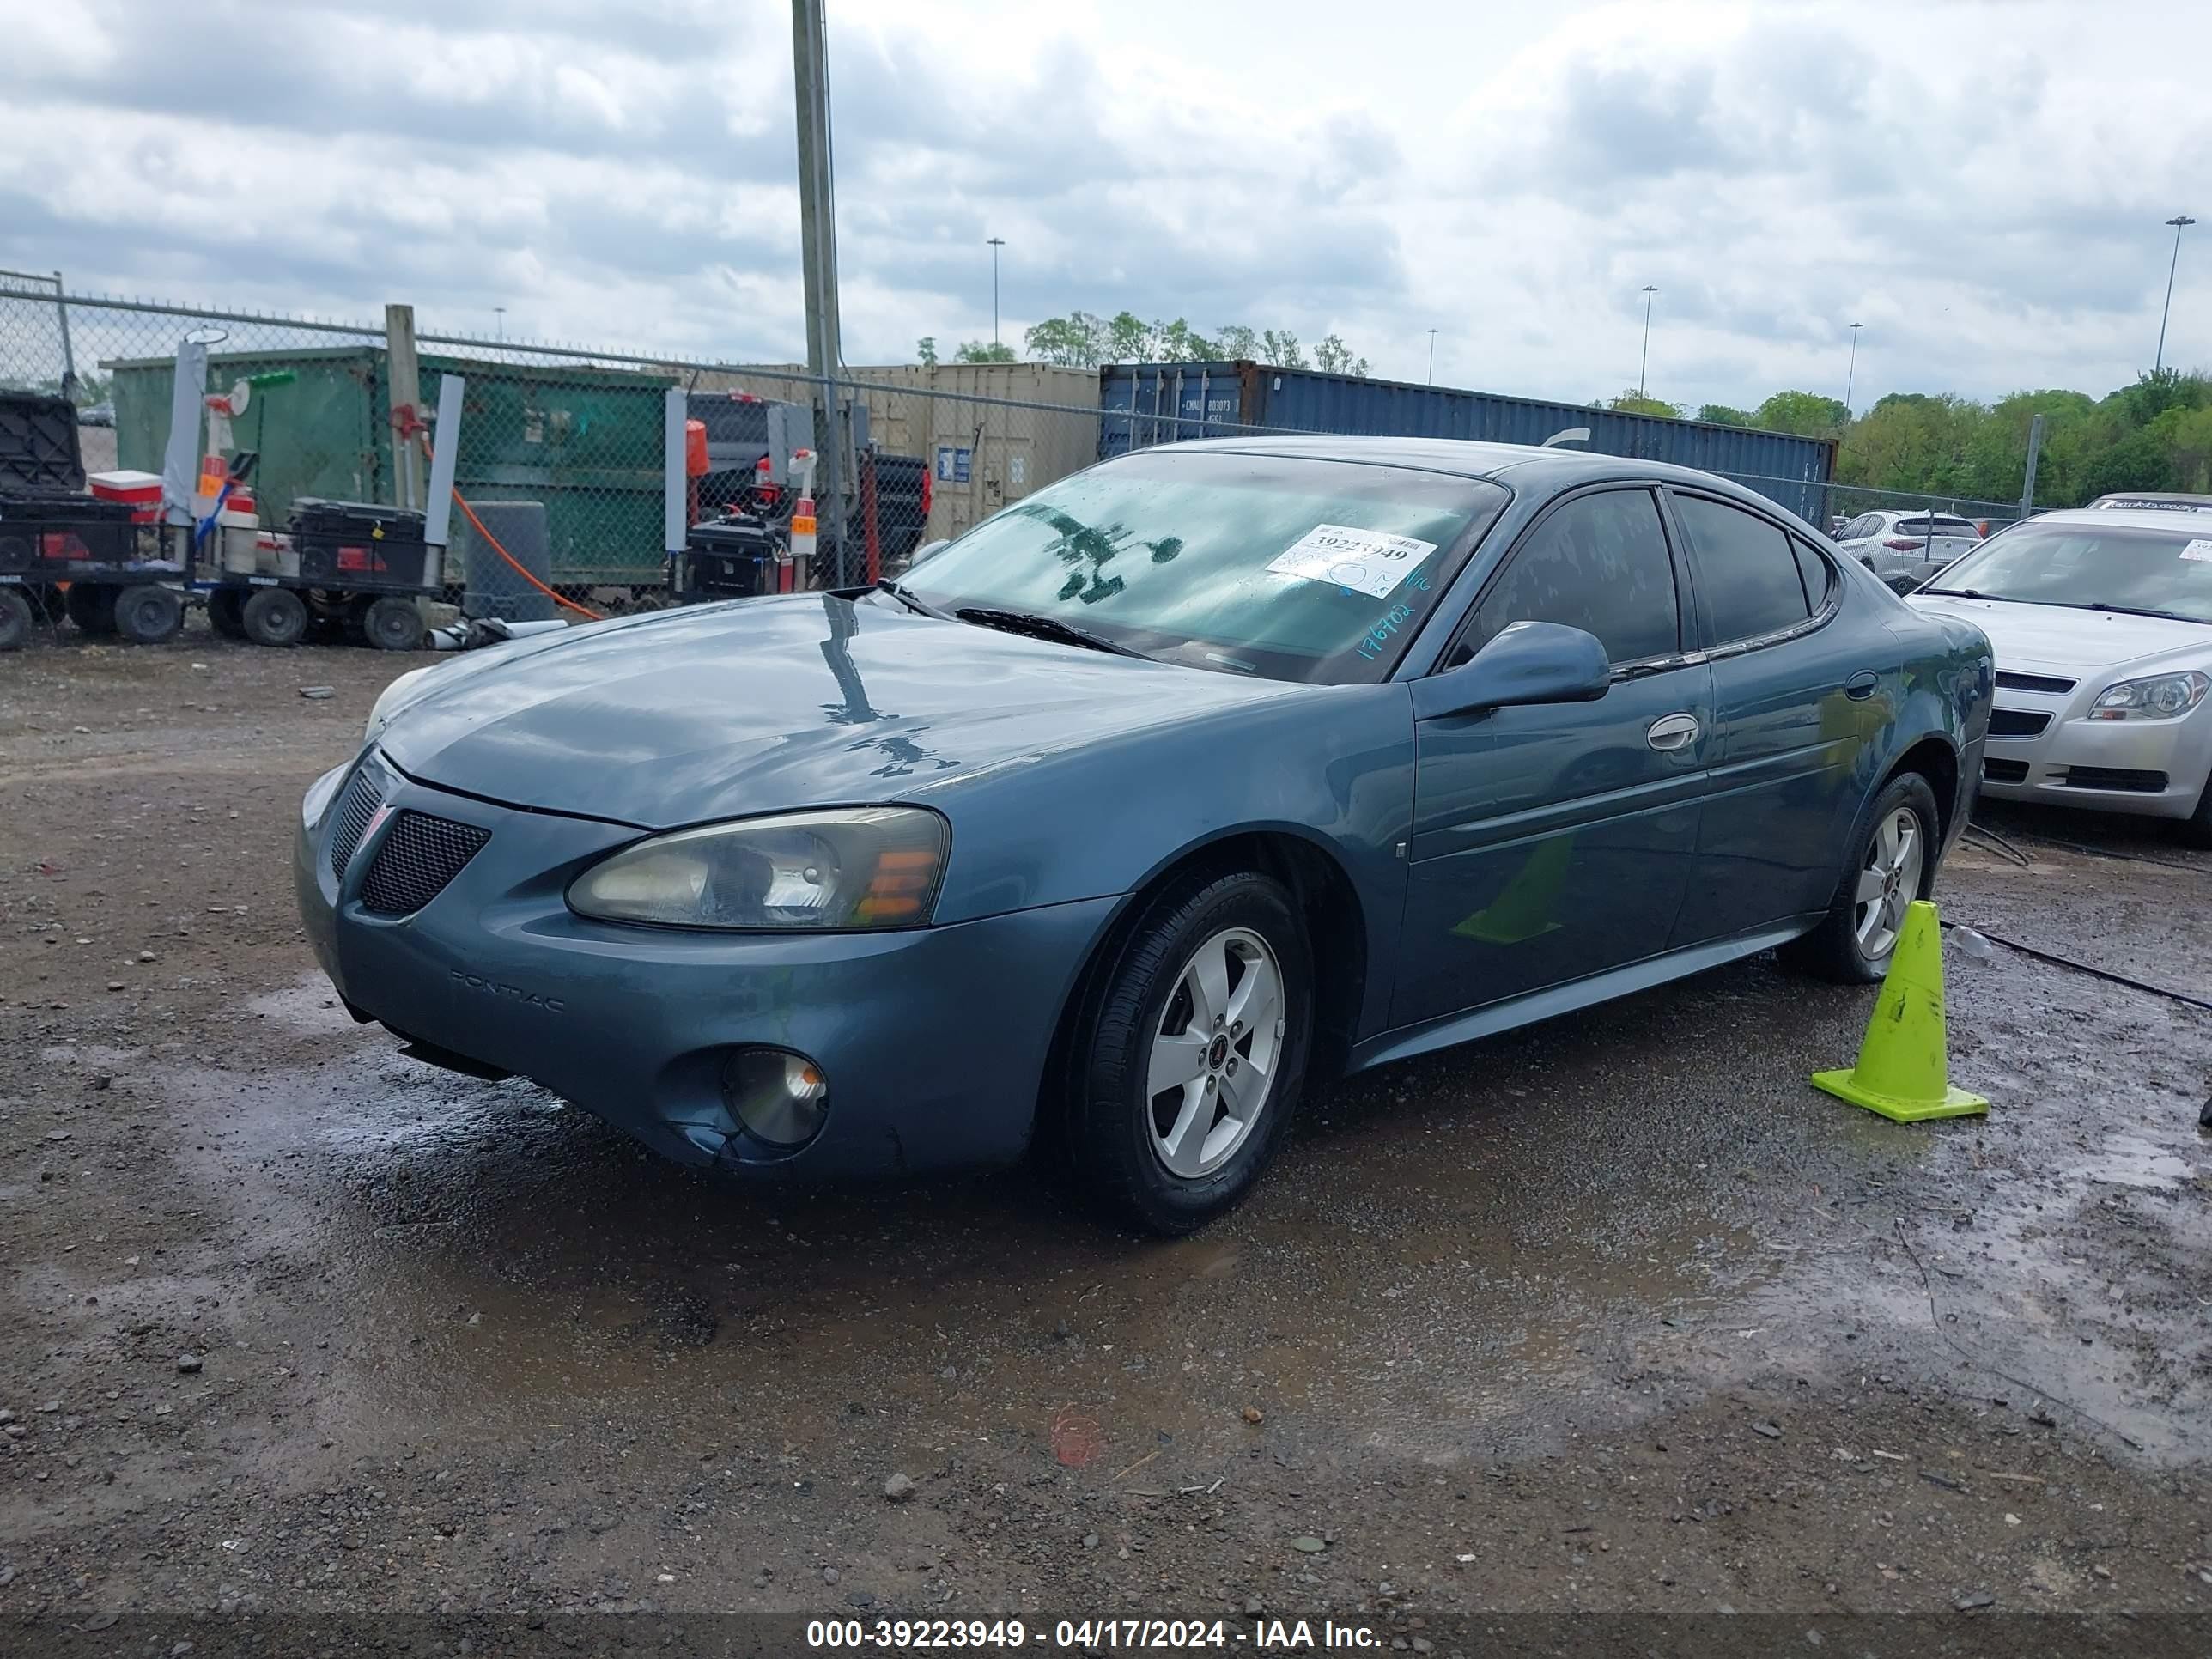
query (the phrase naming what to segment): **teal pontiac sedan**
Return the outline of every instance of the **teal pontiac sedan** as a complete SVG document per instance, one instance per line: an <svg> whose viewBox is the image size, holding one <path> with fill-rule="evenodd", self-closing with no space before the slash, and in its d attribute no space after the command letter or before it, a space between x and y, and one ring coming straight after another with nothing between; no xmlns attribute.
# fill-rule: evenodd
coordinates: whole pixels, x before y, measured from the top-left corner
<svg viewBox="0 0 2212 1659"><path fill-rule="evenodd" d="M526 1075L674 1158L756 1180L837 1178L1005 1163L1043 1148L1122 1223L1170 1235L1198 1228L1251 1188L1315 1083L1544 1018L1778 945L1826 976L1871 981L1970 813L1994 691L1990 644L1968 621L1912 610L1803 522L1718 477L1599 454L1437 441L1284 437L1175 445L1112 459L1036 492L874 588L765 597L608 622L471 653L396 681L378 705L361 753L308 791L296 836L295 887L313 950L348 1007L428 1060L482 1076Z"/></svg>

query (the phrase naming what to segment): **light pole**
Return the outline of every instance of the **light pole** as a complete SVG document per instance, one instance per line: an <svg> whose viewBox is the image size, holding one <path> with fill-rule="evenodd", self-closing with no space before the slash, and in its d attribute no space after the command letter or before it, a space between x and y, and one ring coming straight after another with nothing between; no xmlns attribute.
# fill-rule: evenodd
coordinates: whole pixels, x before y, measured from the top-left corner
<svg viewBox="0 0 2212 1659"><path fill-rule="evenodd" d="M496 337L503 343L503 331L504 317L507 308L503 305L493 307L495 313L495 327Z"/></svg>
<svg viewBox="0 0 2212 1659"><path fill-rule="evenodd" d="M2185 215L2179 215L2164 222L2175 228L2174 250L2170 260L2169 280L2161 319L2157 351L2154 362L2154 373L2162 367L2163 344L2169 314L2182 229L2197 222Z"/></svg>
<svg viewBox="0 0 2212 1659"><path fill-rule="evenodd" d="M1434 350L1438 330L1432 327L1426 331L1429 337L1429 344L1427 383L1433 386Z"/></svg>
<svg viewBox="0 0 2212 1659"><path fill-rule="evenodd" d="M999 249L1005 245L1004 240L994 236L987 241L992 250L994 332L993 342L994 346L1000 343L1000 301Z"/></svg>
<svg viewBox="0 0 2212 1659"><path fill-rule="evenodd" d="M1646 295L1646 313L1644 323L1642 356L1640 359L1638 395L1640 400L1645 396L1645 382L1648 366L1648 349L1652 301L1652 297L1657 290L1655 285L1645 285L1641 291Z"/></svg>
<svg viewBox="0 0 2212 1659"><path fill-rule="evenodd" d="M1855 369L1856 350L1860 331L1865 325L1858 321L1849 325L1851 331L1850 349L1847 375L1846 396L1844 400L1848 418L1851 407L1852 392L1855 381Z"/></svg>

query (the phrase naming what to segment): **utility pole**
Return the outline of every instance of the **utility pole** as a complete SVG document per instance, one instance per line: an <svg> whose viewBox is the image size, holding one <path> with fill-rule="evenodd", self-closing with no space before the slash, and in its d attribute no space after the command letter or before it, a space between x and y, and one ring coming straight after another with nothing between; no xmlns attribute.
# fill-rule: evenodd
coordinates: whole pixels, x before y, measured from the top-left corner
<svg viewBox="0 0 2212 1659"><path fill-rule="evenodd" d="M1642 356L1640 359L1638 398L1642 400L1645 395L1646 373L1648 369L1648 349L1652 301L1652 297L1657 290L1655 285L1645 285L1641 291L1646 295L1646 314L1644 321Z"/></svg>
<svg viewBox="0 0 2212 1659"><path fill-rule="evenodd" d="M1000 342L1000 286L999 249L1006 245L1003 239L994 236L987 242L992 251L993 300L993 343L995 347Z"/></svg>
<svg viewBox="0 0 2212 1659"><path fill-rule="evenodd" d="M1850 415L1852 405L1852 394L1855 380L1856 349L1859 339L1859 332L1864 325L1862 322L1854 322L1849 325L1851 331L1845 403L1847 420Z"/></svg>
<svg viewBox="0 0 2212 1659"><path fill-rule="evenodd" d="M1436 340L1438 332L1437 329L1431 327L1427 331L1429 337L1429 344L1427 384L1433 385L1434 356Z"/></svg>
<svg viewBox="0 0 2212 1659"><path fill-rule="evenodd" d="M2035 483L2045 427L2045 416L2037 413L2032 417L2027 441L2027 450L2023 492L2021 505L2021 515L2023 519L2033 515ZM1930 507L1930 520L1932 524L1933 510Z"/></svg>
<svg viewBox="0 0 2212 1659"><path fill-rule="evenodd" d="M2170 261L2169 281L2163 309L2154 373L2162 368L2163 346L2169 315L2182 230L2197 222L2185 215L2179 215L2165 222L2175 229L2174 249Z"/></svg>
<svg viewBox="0 0 2212 1659"><path fill-rule="evenodd" d="M495 335L498 341L503 343L504 335L504 318L507 309L504 306L493 307L495 315Z"/></svg>
<svg viewBox="0 0 2212 1659"><path fill-rule="evenodd" d="M823 0L793 0L794 75L804 293L810 370L813 377L814 444L822 462L817 487L817 519L830 526L834 537L831 585L842 585L847 576L848 522L843 508L845 442L836 377L842 367L826 40Z"/></svg>

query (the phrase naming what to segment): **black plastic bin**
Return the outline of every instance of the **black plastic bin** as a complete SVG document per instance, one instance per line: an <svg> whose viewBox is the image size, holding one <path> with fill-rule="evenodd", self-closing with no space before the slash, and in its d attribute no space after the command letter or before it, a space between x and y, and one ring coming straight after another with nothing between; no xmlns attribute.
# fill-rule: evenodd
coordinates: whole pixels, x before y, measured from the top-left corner
<svg viewBox="0 0 2212 1659"><path fill-rule="evenodd" d="M68 399L50 394L0 389L0 489L21 489L82 491L85 483L76 408Z"/></svg>
<svg viewBox="0 0 2212 1659"><path fill-rule="evenodd" d="M436 588L441 581L441 562L424 540L425 520L422 512L380 505L302 497L295 500L289 529L299 557L300 581L305 586L349 590L417 592Z"/></svg>
<svg viewBox="0 0 2212 1659"><path fill-rule="evenodd" d="M763 526L750 520L704 522L692 526L673 581L677 597L687 600L746 597L775 592L777 580L776 544Z"/></svg>

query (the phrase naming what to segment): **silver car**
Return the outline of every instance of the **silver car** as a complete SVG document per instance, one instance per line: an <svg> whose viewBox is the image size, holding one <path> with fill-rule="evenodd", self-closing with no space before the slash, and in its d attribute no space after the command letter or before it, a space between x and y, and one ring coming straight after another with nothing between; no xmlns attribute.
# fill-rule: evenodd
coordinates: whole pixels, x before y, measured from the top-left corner
<svg viewBox="0 0 2212 1659"><path fill-rule="evenodd" d="M1980 544L1984 533L1974 521L1955 514L1879 510L1862 514L1845 523L1833 538L1844 550L1898 592L1908 592Z"/></svg>
<svg viewBox="0 0 2212 1659"><path fill-rule="evenodd" d="M1978 625L1995 647L1996 697L1984 757L1982 793L1990 796L2181 820L2189 841L2212 846L2212 522L2192 514L2106 507L2045 514L2004 530L1911 598L1913 607Z"/></svg>

